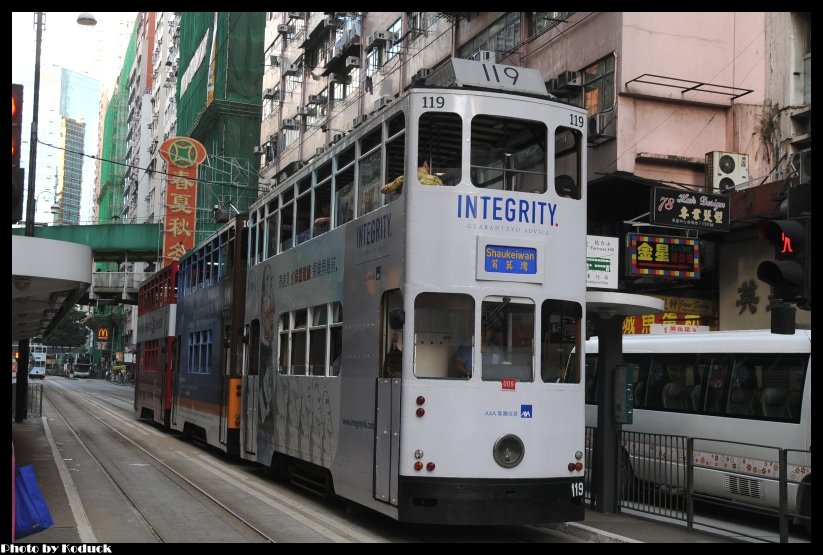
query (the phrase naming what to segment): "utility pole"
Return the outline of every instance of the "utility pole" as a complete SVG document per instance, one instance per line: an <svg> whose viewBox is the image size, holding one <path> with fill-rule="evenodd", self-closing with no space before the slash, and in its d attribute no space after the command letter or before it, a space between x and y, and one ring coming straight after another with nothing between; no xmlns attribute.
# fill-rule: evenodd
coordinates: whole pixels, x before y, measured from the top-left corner
<svg viewBox="0 0 823 555"><path fill-rule="evenodd" d="M35 201L36 165L38 134L38 125L40 82L40 68L42 37L44 12L36 12L36 44L33 99L28 179L28 183L26 207L25 236L34 237ZM19 423L25 421L27 414L27 404L29 360L30 355L29 338L18 341L20 357L16 388L15 422Z"/></svg>

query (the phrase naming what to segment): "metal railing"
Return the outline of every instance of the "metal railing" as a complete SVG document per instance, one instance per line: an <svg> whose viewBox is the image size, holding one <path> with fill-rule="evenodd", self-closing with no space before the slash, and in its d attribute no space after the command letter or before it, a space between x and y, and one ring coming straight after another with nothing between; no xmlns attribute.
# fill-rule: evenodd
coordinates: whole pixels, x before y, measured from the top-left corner
<svg viewBox="0 0 823 555"><path fill-rule="evenodd" d="M789 524L795 521L811 531L811 452L712 439L622 431L621 452L616 460L620 462L618 486L620 497L620 507L682 522L691 530L696 523L694 508L695 499L708 504L776 517L779 541L786 544L789 540ZM696 472L719 472L729 496L695 492L693 476ZM592 476L595 464L596 428L586 427L586 460L587 476ZM731 460L739 457L710 457L706 453L733 453L750 452L753 448L759 450L759 461L749 457L745 466ZM762 499L769 491L773 496L776 489L780 501L773 506L764 505ZM725 528L701 521L700 526L746 535L738 529ZM789 491L797 500L795 511L788 510ZM586 502L592 503L592 488L590 483L586 490ZM734 501L731 493L739 499L751 498L753 502Z"/></svg>
<svg viewBox="0 0 823 555"><path fill-rule="evenodd" d="M37 384L29 383L26 401L27 407L27 417L42 416L43 384ZM12 409L12 420L15 416L16 398L17 385L13 382L12 387L12 401L11 405Z"/></svg>

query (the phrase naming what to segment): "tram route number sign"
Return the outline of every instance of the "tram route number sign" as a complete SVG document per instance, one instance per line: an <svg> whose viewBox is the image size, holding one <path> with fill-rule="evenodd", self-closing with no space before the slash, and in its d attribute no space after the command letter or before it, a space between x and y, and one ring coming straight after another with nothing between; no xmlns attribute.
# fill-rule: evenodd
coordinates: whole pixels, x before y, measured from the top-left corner
<svg viewBox="0 0 823 555"><path fill-rule="evenodd" d="M531 94L546 95L546 87L540 71L535 69L456 58L452 58L449 63L432 73L426 80L427 86L449 86L490 88Z"/></svg>

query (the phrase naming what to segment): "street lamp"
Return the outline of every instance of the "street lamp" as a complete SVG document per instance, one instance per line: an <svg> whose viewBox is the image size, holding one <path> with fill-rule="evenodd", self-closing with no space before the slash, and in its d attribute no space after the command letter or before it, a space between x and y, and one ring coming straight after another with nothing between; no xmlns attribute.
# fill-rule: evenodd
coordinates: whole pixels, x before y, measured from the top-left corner
<svg viewBox="0 0 823 555"><path fill-rule="evenodd" d="M78 24L86 26L95 26L97 22L93 14L87 12L83 12L78 16L77 21Z"/></svg>

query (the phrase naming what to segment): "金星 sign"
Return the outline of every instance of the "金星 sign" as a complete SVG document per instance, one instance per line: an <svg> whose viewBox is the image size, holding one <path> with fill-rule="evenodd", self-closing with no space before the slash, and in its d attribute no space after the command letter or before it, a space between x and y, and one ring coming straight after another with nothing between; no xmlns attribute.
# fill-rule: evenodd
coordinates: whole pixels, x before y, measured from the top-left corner
<svg viewBox="0 0 823 555"><path fill-rule="evenodd" d="M627 276L650 276L673 277L696 279L700 279L699 252L698 240L679 237L652 235L645 235L629 233L626 239L627 261Z"/></svg>
<svg viewBox="0 0 823 555"><path fill-rule="evenodd" d="M728 232L730 228L730 204L728 196L715 194L701 193L685 190L655 187L652 193L652 206L650 212L651 223L655 225L699 230Z"/></svg>

